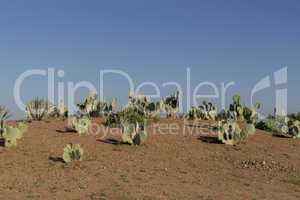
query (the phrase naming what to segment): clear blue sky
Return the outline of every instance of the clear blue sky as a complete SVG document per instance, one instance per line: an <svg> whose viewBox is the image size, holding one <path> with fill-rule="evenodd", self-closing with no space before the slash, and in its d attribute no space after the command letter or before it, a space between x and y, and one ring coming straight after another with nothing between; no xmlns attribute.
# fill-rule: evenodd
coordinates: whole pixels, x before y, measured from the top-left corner
<svg viewBox="0 0 300 200"><path fill-rule="evenodd" d="M251 88L258 80L285 66L289 66L289 112L300 111L300 67L300 2L296 0L221 0L217 1L211 0L204 1L174 0L109 0L105 1L99 0L82 1L74 0L51 0L47 1L35 0L1 0L0 5L0 64L1 70L0 81L1 87L0 104L8 106L17 117L21 115L14 102L12 95L14 81L20 73L28 69L54 67L66 70L66 77L65 82L70 81L90 80L96 84L99 78L98 73L100 69L122 69L129 73L137 84L143 81L152 81L159 84L165 81L177 81L185 84L185 68L190 67L192 72L192 87L201 81L212 81L216 83L235 81L237 85L232 88L229 94L240 93L247 99ZM125 81L117 77L113 77L107 81L107 100L116 95L124 102L128 93ZM37 78L26 82L23 89L23 96L26 101L34 96L42 96L46 94L46 84ZM274 90L270 89L256 98L264 103L264 108L267 113L272 110L274 101ZM166 95L170 90L164 89Z"/></svg>

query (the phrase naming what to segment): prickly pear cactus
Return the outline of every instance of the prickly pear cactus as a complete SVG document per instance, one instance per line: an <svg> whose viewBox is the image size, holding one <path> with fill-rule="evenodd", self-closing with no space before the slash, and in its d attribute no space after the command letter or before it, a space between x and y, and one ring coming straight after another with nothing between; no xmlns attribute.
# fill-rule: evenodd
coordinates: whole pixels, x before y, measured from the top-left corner
<svg viewBox="0 0 300 200"><path fill-rule="evenodd" d="M230 112L232 112L232 118L235 120L243 121L244 119L243 112L244 114L244 108L241 104L241 99L240 95L234 95L233 98L233 102L234 103L230 104Z"/></svg>
<svg viewBox="0 0 300 200"><path fill-rule="evenodd" d="M129 97L129 101L127 107L134 107L138 109L143 112L144 112L145 115L151 118L158 117L160 116L160 112L166 107L162 107L163 101L161 102L156 102L152 101L150 97L144 95L138 94L140 95L130 94Z"/></svg>
<svg viewBox="0 0 300 200"><path fill-rule="evenodd" d="M275 136L285 137L290 138L300 138L300 122L296 120L292 120L289 118L285 116L278 116L270 118L269 118L265 120L261 121L257 124L257 127L263 130L269 131L270 132Z"/></svg>
<svg viewBox="0 0 300 200"><path fill-rule="evenodd" d="M63 155L63 159L65 163L69 163L73 161L78 161L82 160L83 152L84 152L82 148L81 148L79 144L73 144L71 143L67 145L64 149Z"/></svg>
<svg viewBox="0 0 300 200"><path fill-rule="evenodd" d="M242 137L242 132L239 126L236 122L220 122L219 125L219 132L218 137L221 142L228 145L234 145L240 142Z"/></svg>
<svg viewBox="0 0 300 200"><path fill-rule="evenodd" d="M212 105L214 104L210 102L203 101L202 105L201 105L197 107L192 107L192 108L189 112L187 116L188 119L192 119L209 120L216 120L218 114L216 106Z"/></svg>
<svg viewBox="0 0 300 200"><path fill-rule="evenodd" d="M196 107L192 107L189 111L187 115L186 116L187 119L193 120L197 118L197 114L196 116L197 112L197 108Z"/></svg>
<svg viewBox="0 0 300 200"><path fill-rule="evenodd" d="M92 113L93 111L97 111L98 106L99 102L97 99L97 95L95 94L91 94L86 98L85 102L84 102L87 113Z"/></svg>
<svg viewBox="0 0 300 200"><path fill-rule="evenodd" d="M233 100L234 104L239 105L241 105L241 99L240 95L237 94L233 96Z"/></svg>
<svg viewBox="0 0 300 200"><path fill-rule="evenodd" d="M147 132L144 124L142 127L138 124L140 123L132 124L124 122L122 124L122 141L131 145L140 145L144 143L147 140L148 136Z"/></svg>
<svg viewBox="0 0 300 200"><path fill-rule="evenodd" d="M16 128L10 127L6 127L4 133L3 132L3 137L5 141L5 147L16 147L17 145L17 139L19 139L23 136L19 133L21 132Z"/></svg>
<svg viewBox="0 0 300 200"><path fill-rule="evenodd" d="M166 98L162 100L161 106L162 110L166 113L168 117L176 117L176 116L179 111L180 95L179 91L177 91L177 92L171 95L166 97Z"/></svg>
<svg viewBox="0 0 300 200"><path fill-rule="evenodd" d="M90 125L91 125L91 120L87 117L82 117L84 118L80 118L77 122L77 124L75 124L75 127L76 131L80 134L78 135L88 134Z"/></svg>
<svg viewBox="0 0 300 200"><path fill-rule="evenodd" d="M296 121L298 120L291 122L290 121L289 131L290 135L295 138L300 138L300 121Z"/></svg>
<svg viewBox="0 0 300 200"><path fill-rule="evenodd" d="M21 123L20 122L19 127L5 126L4 131L2 136L5 142L5 147L16 147L17 145L17 140L22 138L24 133L27 131L27 126L25 124Z"/></svg>
<svg viewBox="0 0 300 200"><path fill-rule="evenodd" d="M258 114L257 110L260 109L261 105L260 103L256 103L256 105L255 106L250 108L246 107L244 108L244 112L243 114L245 119L247 123L255 124L258 120Z"/></svg>
<svg viewBox="0 0 300 200"><path fill-rule="evenodd" d="M92 122L91 121L89 117L84 116L84 117L79 118L75 117L69 119L70 121L70 125L69 129L74 130L80 135L84 135L88 134L89 130L90 127Z"/></svg>
<svg viewBox="0 0 300 200"><path fill-rule="evenodd" d="M276 118L268 119L265 122L265 124L269 131L271 131L273 135L277 136L286 137L291 137L291 135L289 133L289 119L287 117L281 116L276 116Z"/></svg>
<svg viewBox="0 0 300 200"><path fill-rule="evenodd" d="M96 117L103 113L105 108L106 108L107 104L98 100L97 94L93 93L91 93L85 98L84 102L77 105L81 114L84 115L88 115L91 117Z"/></svg>

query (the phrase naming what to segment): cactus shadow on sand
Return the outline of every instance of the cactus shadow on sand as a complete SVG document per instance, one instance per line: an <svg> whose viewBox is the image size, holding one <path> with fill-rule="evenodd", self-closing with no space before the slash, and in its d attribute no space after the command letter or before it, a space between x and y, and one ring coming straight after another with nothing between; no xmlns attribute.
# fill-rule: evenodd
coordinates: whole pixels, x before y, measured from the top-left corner
<svg viewBox="0 0 300 200"><path fill-rule="evenodd" d="M0 147L5 147L5 140L4 139L0 139Z"/></svg>
<svg viewBox="0 0 300 200"><path fill-rule="evenodd" d="M102 143L114 145L130 145L128 143L124 143L124 142L114 139L108 138L110 139L98 139L97 141Z"/></svg>
<svg viewBox="0 0 300 200"><path fill-rule="evenodd" d="M274 133L273 135L272 133L272 137L280 138L285 139L289 139L294 138L292 136L279 134Z"/></svg>
<svg viewBox="0 0 300 200"><path fill-rule="evenodd" d="M206 143L220 144L224 144L216 137L212 136L199 136L198 139L199 140Z"/></svg>
<svg viewBox="0 0 300 200"><path fill-rule="evenodd" d="M59 157L50 156L48 159L53 162L57 163L61 163L65 164L65 160L64 162L63 158Z"/></svg>
<svg viewBox="0 0 300 200"><path fill-rule="evenodd" d="M57 133L76 133L76 130L71 129L67 128L66 128L62 130L56 130Z"/></svg>

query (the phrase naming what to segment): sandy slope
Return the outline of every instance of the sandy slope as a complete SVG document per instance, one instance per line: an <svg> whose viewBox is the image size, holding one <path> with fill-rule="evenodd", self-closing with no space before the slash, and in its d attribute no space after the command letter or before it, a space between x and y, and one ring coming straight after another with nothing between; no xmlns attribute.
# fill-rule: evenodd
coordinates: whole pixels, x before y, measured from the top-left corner
<svg viewBox="0 0 300 200"><path fill-rule="evenodd" d="M300 140L287 139L273 137L260 131L244 143L234 147L220 144L203 142L197 137L207 131L200 129L190 130L191 126L186 126L182 120L173 121L165 120L161 122L166 126L171 123L177 123L180 129L171 131L167 134L158 134L158 130L152 125L150 138L145 145L137 147L133 146L113 144L110 140L105 140L99 135L91 135L84 137L80 137L75 133L67 133L63 132L65 125L64 121L36 122L29 124L29 131L19 143L17 149L8 149L0 148L0 199L120 199L143 199L147 200L164 199L278 199L300 199ZM60 159L64 146L69 142L80 143L85 152L83 161L66 165L62 163ZM108 135L106 139L118 139L120 134ZM97 123L102 122L98 118Z"/></svg>

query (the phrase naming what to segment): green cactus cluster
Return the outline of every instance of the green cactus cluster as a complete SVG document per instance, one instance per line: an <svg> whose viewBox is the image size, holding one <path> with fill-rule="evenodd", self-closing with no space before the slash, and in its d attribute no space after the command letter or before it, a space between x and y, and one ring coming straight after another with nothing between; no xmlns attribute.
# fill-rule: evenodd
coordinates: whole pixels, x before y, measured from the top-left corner
<svg viewBox="0 0 300 200"><path fill-rule="evenodd" d="M111 103L101 102L96 94L89 94L85 99L83 103L77 104L79 111L81 115L87 115L90 117L95 117L106 116L110 113L112 112L116 112L118 108L118 103L116 98L113 98L113 99Z"/></svg>
<svg viewBox="0 0 300 200"><path fill-rule="evenodd" d="M59 106L52 104L50 108L52 109L50 110L49 110L48 114L48 118L60 119L62 118L64 119L68 117L68 108L62 103L64 102L61 102L57 105Z"/></svg>
<svg viewBox="0 0 300 200"><path fill-rule="evenodd" d="M141 108L134 105L127 105L129 106L125 107L120 111L116 113L110 113L106 119L106 123L105 124L110 127L117 127L121 128L121 121L125 121L129 123L134 123L132 124L138 123L142 124L147 117L145 112L143 111L145 110L139 109Z"/></svg>
<svg viewBox="0 0 300 200"><path fill-rule="evenodd" d="M240 142L242 135L241 137L242 132L237 122L231 121L233 122L229 122L219 122L218 129L219 127L218 138L222 143L229 145L234 145Z"/></svg>
<svg viewBox="0 0 300 200"><path fill-rule="evenodd" d="M101 109L100 106L100 100L99 102L96 94L89 94L85 99L83 103L77 105L81 113L82 114L92 116L98 115L99 114Z"/></svg>
<svg viewBox="0 0 300 200"><path fill-rule="evenodd" d="M87 135L89 133L89 129L91 125L91 121L89 117L85 116L81 117L74 117L76 116L69 118L69 124L68 129L72 131L76 131L80 136L85 135Z"/></svg>
<svg viewBox="0 0 300 200"><path fill-rule="evenodd" d="M261 105L260 103L256 103L253 107L248 107L244 105L241 104L241 99L240 95L234 95L233 98L233 102L234 103L230 104L229 110L223 110L219 113L217 114L216 119L217 121L224 120L232 120L241 122L245 122L249 124L254 124L257 122L258 118L258 114L257 109L258 111L261 107Z"/></svg>
<svg viewBox="0 0 300 200"><path fill-rule="evenodd" d="M285 137L300 138L300 121L291 119L285 116L274 116L276 117L269 116L268 118L257 123L256 126L259 129L264 130L270 132L272 132L273 135Z"/></svg>
<svg viewBox="0 0 300 200"><path fill-rule="evenodd" d="M242 130L237 122L238 121L231 120L227 120L229 121L219 121L218 126L218 139L223 143L229 145L235 145L246 139L250 136L256 133L256 129L254 125L255 124L247 124Z"/></svg>
<svg viewBox="0 0 300 200"><path fill-rule="evenodd" d="M253 107L250 108L242 105L241 103L241 99L239 95L235 95L233 98L233 102L230 106L230 109L227 111L224 110L218 114L216 118L219 122L218 131L219 129L219 140L226 144L234 145L239 143L247 138L252 135L256 134L256 129L255 125L258 119L258 115L257 111L262 106L258 103ZM245 123L242 129L240 128L238 123Z"/></svg>
<svg viewBox="0 0 300 200"><path fill-rule="evenodd" d="M146 122L147 114L146 114L144 109L143 109L135 103L131 103L127 105L127 106L117 113L111 113L106 120L106 125L110 127L119 128L121 128L122 132L122 141L123 143L127 143L133 145L139 145L145 142L148 136L147 132L146 131Z"/></svg>
<svg viewBox="0 0 300 200"><path fill-rule="evenodd" d="M179 91L178 91L168 96L162 100L160 104L161 104L161 110L167 114L167 117L176 117L178 112L179 112L180 96L180 95Z"/></svg>
<svg viewBox="0 0 300 200"><path fill-rule="evenodd" d="M192 119L209 120L216 120L217 114L217 109L215 105L214 106L212 102L209 102L203 101L202 105L201 105L197 107L192 107L187 116L188 119Z"/></svg>
<svg viewBox="0 0 300 200"><path fill-rule="evenodd" d="M129 102L127 107L135 107L140 110L144 112L147 117L152 118L160 116L161 110L161 102L155 102L151 100L151 98L144 95L138 95L130 94L129 97Z"/></svg>
<svg viewBox="0 0 300 200"><path fill-rule="evenodd" d="M230 116L232 116L234 120L243 121L244 121L244 107L241 103L241 99L240 95L234 95L233 98L233 102L234 103L230 104L229 110L232 115Z"/></svg>
<svg viewBox="0 0 300 200"><path fill-rule="evenodd" d="M119 112L120 122L125 122L133 124L140 123L138 124L143 124L146 118L146 114L141 110L136 107L130 106L129 107L125 107L122 111Z"/></svg>
<svg viewBox="0 0 300 200"><path fill-rule="evenodd" d="M165 98L164 98L157 102L151 101L150 97L144 95L140 95L130 94L129 97L129 102L127 106L128 107L135 107L140 110L144 112L148 119L149 118L156 118L160 117L161 113L166 113L167 118L168 117L176 117L178 112L179 112L179 92L170 95Z"/></svg>
<svg viewBox="0 0 300 200"><path fill-rule="evenodd" d="M122 130L122 142L130 144L139 145L144 143L148 137L147 131L146 130L146 116L145 112L142 111L136 107L132 106L130 106L125 108L119 113L120 121L120 126Z"/></svg>
<svg viewBox="0 0 300 200"><path fill-rule="evenodd" d="M65 163L70 163L74 161L81 161L83 156L84 151L83 150L79 144L73 144L71 143L69 144L65 147L63 151L63 155L62 157Z"/></svg>

